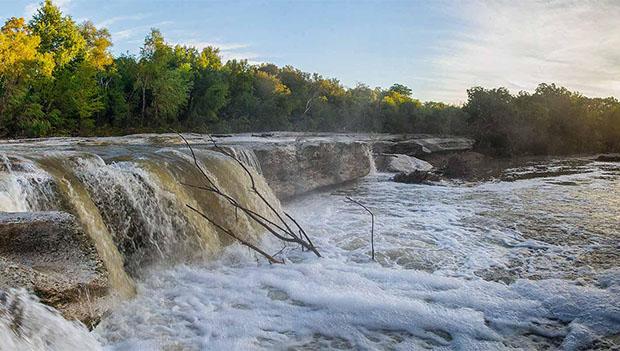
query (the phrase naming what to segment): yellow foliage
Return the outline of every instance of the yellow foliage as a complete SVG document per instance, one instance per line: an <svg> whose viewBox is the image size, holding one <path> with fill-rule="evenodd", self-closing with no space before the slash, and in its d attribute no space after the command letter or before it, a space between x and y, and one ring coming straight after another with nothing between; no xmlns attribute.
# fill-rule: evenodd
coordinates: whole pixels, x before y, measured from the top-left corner
<svg viewBox="0 0 620 351"><path fill-rule="evenodd" d="M255 73L257 88L263 95L272 94L277 94L288 95L291 93L289 88L281 82L278 78L263 71L257 70Z"/></svg>
<svg viewBox="0 0 620 351"><path fill-rule="evenodd" d="M385 104L392 107L397 107L404 104L409 103L413 104L417 107L422 106L419 100L411 98L411 97L400 93L395 91L390 91L383 97L382 102Z"/></svg>
<svg viewBox="0 0 620 351"><path fill-rule="evenodd" d="M98 30L91 22L86 22L80 26L80 32L86 42L86 61L88 61L91 66L98 70L102 70L111 65L114 61L112 56L108 50L108 48L112 45L109 32L105 29Z"/></svg>
<svg viewBox="0 0 620 351"><path fill-rule="evenodd" d="M4 77L8 76L19 77L26 75L37 75L50 76L54 67L54 62L51 54L42 54L37 51L41 39L28 31L23 18L17 18L13 17L7 21L0 31L0 75Z"/></svg>

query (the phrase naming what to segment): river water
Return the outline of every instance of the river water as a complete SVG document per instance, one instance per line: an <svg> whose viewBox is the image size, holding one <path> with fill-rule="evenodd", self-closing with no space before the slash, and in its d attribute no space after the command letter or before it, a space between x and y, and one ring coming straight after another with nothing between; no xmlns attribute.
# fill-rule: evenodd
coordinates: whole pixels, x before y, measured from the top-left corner
<svg viewBox="0 0 620 351"><path fill-rule="evenodd" d="M318 258L295 247L284 247L265 236L262 245L286 260L286 265L271 265L236 244L228 246L214 258L199 262L152 267L136 281L137 296L121 304L101 321L94 331L87 333L83 327L66 322L31 300L32 310L46 315L39 324L55 325L56 329L31 338L43 351L49 347L65 350L99 349L106 350L315 350L319 349L400 350L422 350L609 349L620 342L620 165L580 159L567 162L559 160L507 170L502 179L473 183L440 183L428 186L393 183L388 174L375 174L341 188L312 194L282 205L305 227L324 257ZM370 259L370 215L359 207L344 200L348 196L367 205L375 215L375 239L376 261Z"/></svg>
<svg viewBox="0 0 620 351"><path fill-rule="evenodd" d="M620 330L620 232L620 166L611 164L583 161L577 174L472 184L412 185L391 182L387 174L377 174L338 190L310 195L286 205L312 234L325 257L320 259L294 248L284 249L287 265L269 265L236 246L230 247L220 259L203 265L184 265L152 272L138 287L138 297L113 313L93 332L107 350L340 349L429 349L452 350L573 349L608 348L618 341ZM376 262L371 261L369 247L370 217L362 209L344 201L348 195L370 206L376 217ZM514 169L509 174L528 174L528 168Z"/></svg>

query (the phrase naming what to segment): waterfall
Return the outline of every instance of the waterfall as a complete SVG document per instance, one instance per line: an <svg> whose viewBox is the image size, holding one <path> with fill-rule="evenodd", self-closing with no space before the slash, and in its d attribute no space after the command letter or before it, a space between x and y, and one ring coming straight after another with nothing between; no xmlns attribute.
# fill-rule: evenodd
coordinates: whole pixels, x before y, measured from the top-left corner
<svg viewBox="0 0 620 351"><path fill-rule="evenodd" d="M367 145L366 150L367 155L369 162L370 167L370 171L369 174L372 175L376 174L377 172L376 164L371 145Z"/></svg>
<svg viewBox="0 0 620 351"><path fill-rule="evenodd" d="M4 155L0 176L0 211L62 210L74 214L93 242L108 272L111 286L115 294L121 297L131 296L135 290L133 278L139 276L145 268L155 265L211 258L234 241L191 210L186 205L197 208L247 240L256 242L260 240L263 229L217 195L191 186L205 186L204 181L187 150L170 148L142 150L138 152L108 148L103 152L99 149L80 151L61 150L35 154L25 152L21 155ZM214 151L195 149L198 162L217 186L244 206L275 220L268 208L250 188L250 179L244 169L232 158ZM239 149L235 153L245 163L249 165L259 191L278 209L280 204L259 172L260 168L256 157L251 150Z"/></svg>
<svg viewBox="0 0 620 351"><path fill-rule="evenodd" d="M58 207L58 199L56 195L52 178L32 162L22 157L14 155L0 154L0 211L9 212L18 212L48 210Z"/></svg>
<svg viewBox="0 0 620 351"><path fill-rule="evenodd" d="M78 182L70 167L73 155L59 154L57 156L44 159L40 162L54 178L59 189L66 200L67 205L80 221L84 230L90 237L107 270L113 295L126 298L132 296L135 290L133 280L128 276L123 267L123 259L114 242L110 233L103 220L100 212L91 199L83 184Z"/></svg>
<svg viewBox="0 0 620 351"><path fill-rule="evenodd" d="M253 168L257 173L262 174L262 171L260 163L253 150L249 148L237 146L231 146L227 147L230 151L235 157L246 165Z"/></svg>
<svg viewBox="0 0 620 351"><path fill-rule="evenodd" d="M8 292L0 292L0 351L12 351L19 350L40 351L55 350L74 351L89 350L96 351L102 349L94 336L90 334L84 326L78 323L65 320L58 312L40 303L33 297L22 290L12 290Z"/></svg>

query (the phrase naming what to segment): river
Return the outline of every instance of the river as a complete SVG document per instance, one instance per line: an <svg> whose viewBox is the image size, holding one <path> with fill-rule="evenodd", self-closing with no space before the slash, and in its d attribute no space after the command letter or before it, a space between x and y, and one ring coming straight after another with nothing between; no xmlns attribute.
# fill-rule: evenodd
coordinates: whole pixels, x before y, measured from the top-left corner
<svg viewBox="0 0 620 351"><path fill-rule="evenodd" d="M283 205L305 227L324 257L318 258L293 246L285 247L265 236L260 244L286 260L286 265L270 264L236 243L226 247L214 257L190 263L154 265L136 280L137 296L118 305L91 333L52 314L40 318L39 324L55 323L55 328L32 343L56 343L66 350L84 345L105 350L315 350L319 349L400 350L481 350L608 349L620 341L620 164L584 160L551 160L504 171L504 178L475 183L443 182L427 186L391 182L389 174L372 174L355 183L297 198ZM348 196L367 205L374 212L376 262L370 259L370 215L359 207L344 200ZM557 167L575 170L569 174L552 173Z"/></svg>
<svg viewBox="0 0 620 351"><path fill-rule="evenodd" d="M409 185L391 182L386 174L372 175L358 183L337 190L310 195L286 205L313 235L325 257L321 259L295 249L286 250L287 265L269 265L252 257L244 248L231 247L218 261L203 265L183 265L153 273L139 285L139 296L114 313L94 331L109 350L152 349L181 350L225 349L460 349L471 350L532 349L575 349L597 347L605 350L620 331L620 272L619 268L620 166L602 163L585 163L578 174L510 181L496 181L473 184ZM344 201L346 195L367 204L376 214L376 263L369 259L370 216L361 209ZM527 173L528 169L514 169L513 173Z"/></svg>

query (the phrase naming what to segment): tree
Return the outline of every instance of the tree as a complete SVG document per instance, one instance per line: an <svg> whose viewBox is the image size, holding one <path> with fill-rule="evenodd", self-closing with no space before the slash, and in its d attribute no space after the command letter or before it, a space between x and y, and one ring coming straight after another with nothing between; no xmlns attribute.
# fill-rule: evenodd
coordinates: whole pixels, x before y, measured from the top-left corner
<svg viewBox="0 0 620 351"><path fill-rule="evenodd" d="M475 87L467 90L468 98L467 102L462 108L469 116L468 122L470 126L470 130L477 142L477 146L481 149L491 152L504 155L510 153L512 148L509 131L512 127L511 125L515 120L515 111L513 103L513 97L506 88L489 89L485 89L481 87Z"/></svg>
<svg viewBox="0 0 620 351"><path fill-rule="evenodd" d="M397 93L404 96L411 96L412 94L412 90L409 88L403 85L396 83L390 87L389 92L392 92Z"/></svg>
<svg viewBox="0 0 620 351"><path fill-rule="evenodd" d="M32 88L41 84L41 82L50 79L54 66L54 62L50 54L43 54L39 52L40 38L32 33L29 28L25 26L24 19L13 17L6 22L0 31L0 135L17 135L36 136L49 134L52 126L45 119L38 97Z"/></svg>
<svg viewBox="0 0 620 351"><path fill-rule="evenodd" d="M191 65L187 63L177 65L172 47L166 44L160 30L152 29L150 35L146 37L145 42L141 50L140 59L138 63L136 78L134 88L140 91L141 111L140 125L144 126L146 124L157 126L164 126L175 122L180 112L187 104L191 87Z"/></svg>
<svg viewBox="0 0 620 351"><path fill-rule="evenodd" d="M58 7L54 6L50 0L46 0L30 22L29 27L33 34L37 35L42 39L37 49L41 54L53 56L55 65L52 74L52 79L45 81L38 90L41 100L45 102L43 106L43 112L52 129L57 133L85 134L92 130L94 126L93 114L105 108L102 99L101 86L98 81L99 73L111 63L111 57L107 51L110 44L109 35L106 30L99 31L91 24L87 23L81 27L76 25L70 16L63 16Z"/></svg>
<svg viewBox="0 0 620 351"><path fill-rule="evenodd" d="M55 68L59 70L69 63L82 53L87 43L73 20L68 16L63 16L59 8L54 5L51 0L45 0L42 7L38 9L29 24L31 31L40 37L39 51L43 53L50 53L54 56L55 64Z"/></svg>

